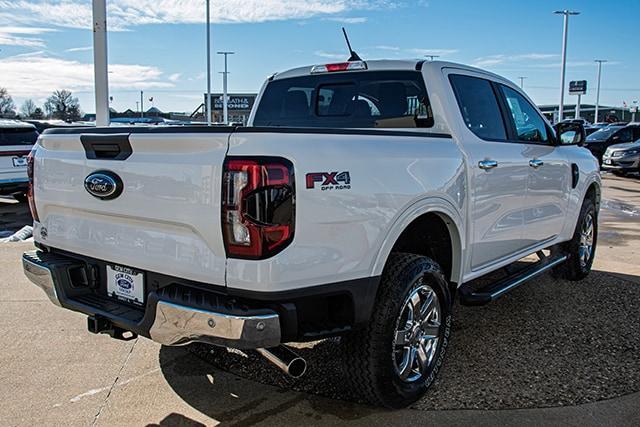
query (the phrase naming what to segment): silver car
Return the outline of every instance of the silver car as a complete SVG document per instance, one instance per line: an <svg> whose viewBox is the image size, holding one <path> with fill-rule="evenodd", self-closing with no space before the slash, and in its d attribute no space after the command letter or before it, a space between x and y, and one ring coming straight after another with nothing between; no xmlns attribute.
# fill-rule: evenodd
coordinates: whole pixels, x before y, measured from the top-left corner
<svg viewBox="0 0 640 427"><path fill-rule="evenodd" d="M635 142L611 145L611 146L607 148L603 156L602 168L613 172L617 174L624 174L630 172L640 171L640 139Z"/></svg>

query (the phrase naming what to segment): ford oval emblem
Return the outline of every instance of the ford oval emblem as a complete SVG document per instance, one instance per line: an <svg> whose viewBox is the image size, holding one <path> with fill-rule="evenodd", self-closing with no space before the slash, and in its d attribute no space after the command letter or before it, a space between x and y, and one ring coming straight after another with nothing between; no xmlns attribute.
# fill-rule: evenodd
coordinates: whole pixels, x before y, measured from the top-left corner
<svg viewBox="0 0 640 427"><path fill-rule="evenodd" d="M84 183L84 187L88 193L97 198L104 200L110 200L116 198L122 193L123 187L122 181L119 176L112 172L102 170L104 171L96 171L85 178Z"/></svg>

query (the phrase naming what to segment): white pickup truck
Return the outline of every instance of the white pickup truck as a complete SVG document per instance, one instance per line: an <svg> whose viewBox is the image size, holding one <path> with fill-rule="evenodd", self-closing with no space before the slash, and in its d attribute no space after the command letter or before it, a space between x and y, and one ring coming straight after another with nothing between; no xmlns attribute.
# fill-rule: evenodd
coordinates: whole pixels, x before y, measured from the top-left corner
<svg viewBox="0 0 640 427"><path fill-rule="evenodd" d="M446 62L398 61L353 61L293 69L270 77L261 90L247 127L145 127L48 130L40 137L29 161L36 250L23 255L24 272L59 306L88 315L89 330L126 340L141 335L168 346L199 342L242 349L255 349L294 377L303 374L307 364L282 343L310 341L340 335L346 377L366 400L389 407L403 407L421 397L440 370L451 334L453 301L482 306L548 269L563 279L578 280L588 275L594 258L601 185L597 160L581 144L585 134L580 124L567 123L554 130L522 91L505 78L475 68ZM471 281L507 266L511 274L480 288ZM538 262L514 264L520 259L537 253Z"/></svg>

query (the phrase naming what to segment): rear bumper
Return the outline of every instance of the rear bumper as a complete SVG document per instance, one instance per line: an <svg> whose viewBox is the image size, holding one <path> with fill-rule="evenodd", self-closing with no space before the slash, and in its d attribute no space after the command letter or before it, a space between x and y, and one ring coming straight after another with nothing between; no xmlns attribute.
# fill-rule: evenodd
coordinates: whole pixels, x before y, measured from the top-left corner
<svg viewBox="0 0 640 427"><path fill-rule="evenodd" d="M46 293L52 302L60 307L89 315L89 331L108 333L115 337L127 331L149 338L164 345L182 345L199 342L242 349L274 347L284 342L307 341L338 335L368 323L373 307L380 277L373 277L304 288L283 292L252 292L201 283L145 271L145 306L136 306L118 301L106 295L106 262L38 245L42 250L23 253L23 264L25 275Z"/></svg>
<svg viewBox="0 0 640 427"><path fill-rule="evenodd" d="M631 156L623 157L613 157L604 155L603 158L602 169L607 170L634 171L638 170L640 167L640 156L635 155Z"/></svg>
<svg viewBox="0 0 640 427"><path fill-rule="evenodd" d="M183 305L169 300L163 300L158 293L152 292L147 293L148 302L140 320L135 318L135 309L129 309L104 297L102 301L93 294L79 292L75 297L68 295L74 293L72 279L75 269L83 267L72 260L38 251L23 253L22 261L25 274L29 280L42 289L51 301L56 305L102 319L119 328L145 336L163 345L184 345L194 342L201 342L238 348L250 348L273 347L281 344L281 333L279 315L275 312L267 312L263 309L253 311L249 310L243 315L235 313L231 310L214 310Z"/></svg>

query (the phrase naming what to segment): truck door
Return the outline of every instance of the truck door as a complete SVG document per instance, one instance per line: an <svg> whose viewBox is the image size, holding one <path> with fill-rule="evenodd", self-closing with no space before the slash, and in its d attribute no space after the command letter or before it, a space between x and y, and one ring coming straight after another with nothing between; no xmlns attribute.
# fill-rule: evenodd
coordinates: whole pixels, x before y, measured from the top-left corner
<svg viewBox="0 0 640 427"><path fill-rule="evenodd" d="M523 230L527 179L529 174L528 157L525 145L509 143L506 125L499 105L496 89L490 80L483 78L483 75L455 69L449 76L466 129L462 129L461 141L469 157L469 191L471 195L469 226L470 231L471 269L476 271L517 253L527 247L522 235Z"/></svg>
<svg viewBox="0 0 640 427"><path fill-rule="evenodd" d="M509 87L499 84L499 92L505 105L507 126L512 140L524 146L524 153L528 166L527 191L524 215L523 239L530 248L557 236L563 229L571 186L571 165L560 147L555 146L550 129L535 107L520 93Z"/></svg>

